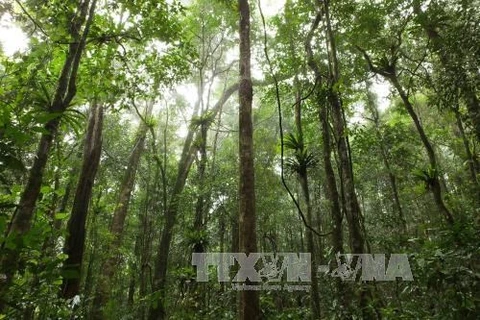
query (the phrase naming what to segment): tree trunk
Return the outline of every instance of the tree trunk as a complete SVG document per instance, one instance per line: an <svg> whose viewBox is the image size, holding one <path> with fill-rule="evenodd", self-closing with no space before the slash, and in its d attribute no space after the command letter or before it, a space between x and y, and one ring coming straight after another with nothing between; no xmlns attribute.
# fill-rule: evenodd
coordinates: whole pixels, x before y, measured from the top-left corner
<svg viewBox="0 0 480 320"><path fill-rule="evenodd" d="M185 140L181 158L178 166L177 175L168 205L165 211L165 224L162 231L158 249L158 254L155 263L155 270L153 282L153 291L159 291L159 299L157 303L150 306L149 315L149 320L153 320L164 319L166 315L164 305L164 293L166 282L168 256L170 251L170 246L172 238L173 227L175 226L178 207L178 199L182 192L191 166L193 162L195 149L192 145L194 139L195 131L190 129ZM229 98L239 89L240 83L235 83L226 89L215 105L210 110L212 117L215 117ZM198 101L192 116L197 116L200 101ZM205 127L208 131L209 126ZM261 85L265 83L257 83Z"/></svg>
<svg viewBox="0 0 480 320"><path fill-rule="evenodd" d="M361 214L360 209L355 191L354 183L353 170L351 163L350 150L348 139L346 123L343 110L342 101L335 86L338 82L340 76L339 71L338 60L336 54L336 46L330 20L328 3L324 0L325 19L327 46L329 49L329 83L328 102L331 108L334 131L335 131L341 178L344 188L344 196L346 204L346 214L350 235L350 245L353 253L364 253L364 248L365 240L361 230L360 219Z"/></svg>
<svg viewBox="0 0 480 320"><path fill-rule="evenodd" d="M166 312L164 304L167 270L168 257L170 249L171 242L173 235L173 229L175 225L178 208L178 204L179 198L184 188L189 171L193 162L193 158L194 149L192 145L194 135L194 131L190 129L184 144L181 158L178 167L177 175L175 183L168 206L165 213L165 224L162 231L155 263L155 269L152 289L159 292L159 299L157 303L151 305L149 313L149 320L158 320L166 318ZM198 113L198 104L194 114Z"/></svg>
<svg viewBox="0 0 480 320"><path fill-rule="evenodd" d="M200 253L205 251L205 241L203 233L204 229L204 214L208 209L206 205L207 196L206 192L205 183L205 174L207 163L207 154L206 150L207 144L207 125L203 122L200 127L199 137L197 138L198 144L198 150L200 154L200 158L198 161L198 192L197 199L195 207L195 216L193 229L195 233L195 242L193 248L193 252Z"/></svg>
<svg viewBox="0 0 480 320"><path fill-rule="evenodd" d="M406 236L407 229L407 225L402 206L400 201L396 178L391 167L384 141L382 134L380 130L380 122L378 110L371 92L370 93L369 88L370 84L368 82L367 87L368 92L367 93L367 107L370 111L372 115L375 127L375 132L380 145L379 147L381 156L384 164L387 171L391 189L392 189L393 199L395 211L397 212L399 221L400 221L402 234Z"/></svg>
<svg viewBox="0 0 480 320"><path fill-rule="evenodd" d="M328 49L328 57L329 85L327 98L332 114L333 125L336 137L337 151L339 158L339 168L346 214L347 219L352 253L362 254L368 251L365 247L366 241L366 234L363 226L362 215L355 189L353 169L350 146L347 129L347 124L343 108L343 102L340 94L338 85L340 78L339 64L337 56L335 37L331 23L329 0L318 0L319 4L323 7L325 20L324 23L325 29L326 45ZM364 318L375 319L380 317L378 310L373 311L370 302L372 301L373 291L368 285L361 285L360 290L360 306Z"/></svg>
<svg viewBox="0 0 480 320"><path fill-rule="evenodd" d="M458 107L453 109L455 114L457 127L464 146L466 155L466 159L468 163L469 172L472 183L474 187L477 191L477 193L480 197L480 185L477 178L478 172L478 164L472 153L468 139L466 135L460 113Z"/></svg>
<svg viewBox="0 0 480 320"><path fill-rule="evenodd" d="M252 113L252 106L253 92L251 76L250 29L250 9L248 0L239 0L238 2L240 17L239 29L240 39L240 76L239 99L239 164L240 168L239 197L239 251L248 254L257 252L255 203L254 174L253 134ZM239 313L239 319L246 320L253 320L261 318L258 292L246 290L240 292Z"/></svg>
<svg viewBox="0 0 480 320"><path fill-rule="evenodd" d="M343 252L343 231L342 226L343 220L343 216L340 204L340 196L338 192L336 179L331 159L332 150L331 149L331 137L328 113L328 108L322 101L323 99L318 92L317 97L319 112L319 118L321 126L323 151L323 161L325 173L325 188L326 198L329 204L331 217L333 224L332 239L333 251L335 254ZM318 66L314 59L311 43L313 33L318 27L320 20L320 15L317 15L305 42L305 48L307 52L308 64L310 68L314 71L317 82L320 82L322 76ZM336 279L336 285L338 293L341 298L342 306L346 307L348 299L345 299L346 293L345 287L340 279Z"/></svg>
<svg viewBox="0 0 480 320"><path fill-rule="evenodd" d="M95 319L104 319L107 314L102 314L102 310L107 304L111 288L111 284L117 267L120 262L119 255L119 250L121 245L125 223L128 211L131 194L134 186L136 173L138 168L141 156L144 150L146 135L148 128L146 124L142 123L139 127L134 147L129 157L127 168L120 187L119 194L109 231L113 238L112 242L108 246L108 259L102 264L101 273L94 301L94 307L98 309L95 313Z"/></svg>
<svg viewBox="0 0 480 320"><path fill-rule="evenodd" d="M480 141L480 105L479 100L476 93L473 89L469 84L465 84L465 88L463 88L463 93L465 102L466 102L468 113L469 118L471 122L475 132L477 140Z"/></svg>
<svg viewBox="0 0 480 320"><path fill-rule="evenodd" d="M20 256L19 253L22 247L22 238L30 229L34 214L35 205L39 195L45 168L52 144L53 138L57 133L61 115L66 109L72 100L76 93L76 80L78 69L85 45L86 40L94 15L96 0L93 0L89 8L90 1L85 1L78 6L76 14L69 27L72 38L61 73L57 82L57 86L52 105L48 106L48 112L52 114L58 114L58 117L51 120L46 123L45 128L46 132L42 134L28 179L17 208L13 216L8 232L7 236L11 238L16 245L16 249L7 249L2 246L2 250L0 262L0 273L6 275L6 281L0 281L0 312L2 312L5 306L4 302L6 291L10 287L13 275L21 264L19 260ZM84 25L83 34L79 33L82 28Z"/></svg>
<svg viewBox="0 0 480 320"><path fill-rule="evenodd" d="M437 30L437 25L430 23L431 21L422 10L420 1L415 1L413 8L416 15L424 17L421 20L421 26L424 30L426 35L431 42L434 50L436 51L441 63L443 67L453 72L461 79L465 82L459 87L466 105L468 113L468 117L473 127L476 137L480 142L480 105L479 100L475 91L475 87L470 84L467 73L462 68L457 68L458 61L463 57L457 57L459 56L449 54L445 47L444 41Z"/></svg>
<svg viewBox="0 0 480 320"><path fill-rule="evenodd" d="M307 167L305 163L301 163L299 173L298 171L298 176L307 212L306 218L308 225L313 226L312 210L312 206L309 189ZM295 122L297 134L298 148L296 151L300 156L300 162L305 152L305 148L302 124L301 98L300 93L297 89L295 108ZM317 273L313 271L311 275L311 297L312 319L321 319L320 297L319 293ZM306 231L307 245L308 251L311 255L311 269L313 270L317 270L317 257L314 238L312 230L308 229Z"/></svg>
<svg viewBox="0 0 480 320"><path fill-rule="evenodd" d="M82 264L83 258L85 239L85 225L94 182L97 170L99 165L102 146L103 107L95 103L91 107L88 127L85 142L82 167L77 187L71 214L67 228L67 236L65 242L64 253L68 256L64 263L63 272L62 296L67 299L79 294Z"/></svg>
<svg viewBox="0 0 480 320"><path fill-rule="evenodd" d="M441 185L438 175L439 175L439 170L434 150L415 111L413 106L409 100L407 95L403 88L400 84L395 73L388 78L399 94L408 113L412 119L426 151L428 156L429 162L434 176L428 177L429 188L432 192L435 203L439 211L450 225L454 225L454 219L450 211L445 204L443 200Z"/></svg>

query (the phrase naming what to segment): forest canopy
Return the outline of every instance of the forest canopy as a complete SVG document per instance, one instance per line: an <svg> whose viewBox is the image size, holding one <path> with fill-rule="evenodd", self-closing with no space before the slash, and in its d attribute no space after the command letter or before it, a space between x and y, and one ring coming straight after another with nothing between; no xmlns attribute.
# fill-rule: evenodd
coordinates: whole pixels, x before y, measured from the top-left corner
<svg viewBox="0 0 480 320"><path fill-rule="evenodd" d="M307 0L119 0L0 0L0 247L0 319L245 319L477 319L480 309L480 0L417 0Z"/></svg>

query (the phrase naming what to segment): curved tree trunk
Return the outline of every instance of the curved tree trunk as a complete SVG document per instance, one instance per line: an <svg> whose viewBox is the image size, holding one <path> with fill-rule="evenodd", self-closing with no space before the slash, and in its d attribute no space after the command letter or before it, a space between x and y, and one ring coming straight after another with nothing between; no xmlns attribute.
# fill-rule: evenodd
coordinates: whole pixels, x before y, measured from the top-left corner
<svg viewBox="0 0 480 320"><path fill-rule="evenodd" d="M406 109L412 120L419 135L428 157L430 168L427 178L425 176L429 188L433 195L434 201L439 211L444 217L448 224L453 225L454 221L453 215L444 202L442 187L439 177L439 169L434 149L428 138L411 102L410 102L409 97L400 83L397 76L395 62L394 62L387 66L378 67L373 64L372 60L366 51L357 46L366 60L371 71L382 76L389 81L397 91Z"/></svg>
<svg viewBox="0 0 480 320"><path fill-rule="evenodd" d="M432 192L435 203L439 211L450 225L454 225L454 219L451 212L444 203L440 181L438 176L439 174L439 169L434 149L430 142L416 113L413 106L409 100L407 95L403 88L400 84L395 74L390 75L389 79L399 94L408 113L412 119L426 151L429 160L430 166L433 172L433 176L428 178L429 188Z"/></svg>
<svg viewBox="0 0 480 320"><path fill-rule="evenodd" d="M431 42L433 48L436 52L442 65L445 69L453 71L457 75L459 79L463 79L464 83L459 88L463 99L467 107L467 114L472 126L477 139L480 141L480 103L474 86L469 83L468 75L463 68L458 68L459 59L463 58L456 55L449 54L445 46L444 41L438 31L437 27L440 27L437 22L433 22L429 19L428 14L422 11L421 5L421 1L415 1L413 8L415 14L422 17L419 21L427 37Z"/></svg>
<svg viewBox="0 0 480 320"><path fill-rule="evenodd" d="M158 301L150 306L149 313L149 320L165 319L166 313L164 302L166 283L168 255L169 255L171 242L173 235L173 229L175 225L178 208L178 199L183 191L190 168L193 162L195 149L192 145L195 135L195 131L191 128L188 133L184 143L182 154L178 166L177 175L173 189L171 192L170 200L165 211L165 224L162 231L158 247L152 286L152 290L159 293ZM238 82L225 89L222 95L210 111L212 117L215 117L229 98L241 87ZM197 104L192 116L196 116L198 112L199 102ZM258 85L264 85L264 82L257 82Z"/></svg>

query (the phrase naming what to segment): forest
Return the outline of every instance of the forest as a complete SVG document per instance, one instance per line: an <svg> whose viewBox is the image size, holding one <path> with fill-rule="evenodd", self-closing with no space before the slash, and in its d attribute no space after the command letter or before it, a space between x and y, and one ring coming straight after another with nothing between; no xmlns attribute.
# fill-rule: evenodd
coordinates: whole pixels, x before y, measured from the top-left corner
<svg viewBox="0 0 480 320"><path fill-rule="evenodd" d="M480 311L480 0L0 0L0 320L21 319L161 320L168 319L479 319Z"/></svg>

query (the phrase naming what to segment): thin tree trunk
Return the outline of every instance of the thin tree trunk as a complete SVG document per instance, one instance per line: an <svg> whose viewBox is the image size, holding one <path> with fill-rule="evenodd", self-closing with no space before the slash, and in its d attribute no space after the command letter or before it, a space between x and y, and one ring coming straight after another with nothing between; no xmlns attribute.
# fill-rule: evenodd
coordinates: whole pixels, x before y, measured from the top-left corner
<svg viewBox="0 0 480 320"><path fill-rule="evenodd" d="M117 266L120 262L119 255L119 250L121 246L124 230L125 222L128 212L129 204L135 181L135 177L144 148L145 144L146 135L148 128L146 124L142 123L139 127L134 147L129 157L127 168L120 187L119 194L109 231L113 238L112 242L108 246L108 258L102 265L100 278L98 283L94 301L94 305L97 309L94 319L104 319L106 315L102 310L106 305L111 291L111 285Z"/></svg>
<svg viewBox="0 0 480 320"><path fill-rule="evenodd" d="M331 23L330 10L330 4L328 0L318 0L319 4L323 7L325 20L324 23L325 28L326 44L328 52L329 89L327 98L332 112L333 125L336 137L337 149L340 164L339 168L343 189L343 195L345 203L345 211L348 225L350 240L350 245L352 252L360 254L367 252L365 247L366 241L366 235L363 227L362 214L358 201L355 189L353 169L350 146L347 129L347 124L343 108L343 102L339 92L338 85L340 75L335 38ZM375 314L370 303L372 301L373 291L368 285L362 285L360 289L360 305L362 312L364 318L374 319L381 318L380 314L374 304Z"/></svg>
<svg viewBox="0 0 480 320"><path fill-rule="evenodd" d="M130 267L131 271L129 284L128 289L127 303L129 308L133 308L134 306L134 298L137 285L137 274L138 266L137 259L135 259L131 262ZM141 240L141 235L137 235L135 242L134 250L137 256L138 256L140 250Z"/></svg>
<svg viewBox="0 0 480 320"><path fill-rule="evenodd" d="M159 301L155 304L151 305L149 313L149 320L166 319L166 312L164 304L168 257L170 250L171 241L173 236L173 229L175 225L178 208L179 197L183 191L187 177L193 161L194 148L192 146L194 132L191 128L184 143L182 155L178 167L177 175L175 183L168 206L165 213L165 224L162 231L155 263L155 269L152 289L159 292ZM198 106L194 112L194 116L198 111Z"/></svg>
<svg viewBox="0 0 480 320"><path fill-rule="evenodd" d="M453 109L455 114L457 127L459 131L465 150L471 180L474 186L478 190L476 191L480 193L479 189L480 187L477 177L478 171L478 165L470 149L470 145L467 137L465 133L463 124L460 113L457 107Z"/></svg>
<svg viewBox="0 0 480 320"><path fill-rule="evenodd" d="M203 236L204 226L204 214L208 209L206 205L207 196L206 191L205 180L205 174L207 163L207 154L206 150L207 144L207 125L203 121L200 126L200 130L198 140L198 150L200 154L200 158L198 161L198 192L196 204L195 209L195 216L193 229L195 233L196 238L193 248L193 252L200 253L205 251L205 240Z"/></svg>
<svg viewBox="0 0 480 320"><path fill-rule="evenodd" d="M77 186L71 214L67 228L67 236L65 242L64 253L68 256L64 263L63 271L62 296L67 299L79 294L80 288L81 273L85 240L85 225L94 182L97 170L99 165L102 146L103 110L103 106L94 103L91 107L89 123L85 140L82 168Z"/></svg>
<svg viewBox="0 0 480 320"><path fill-rule="evenodd" d="M398 215L398 218L401 224L402 232L403 235L406 235L407 229L407 225L402 206L401 205L396 178L391 167L387 152L382 135L380 128L380 122L378 110L370 91L368 91L367 94L367 107L370 111L372 115L375 127L375 132L380 145L379 147L381 156L384 164L387 171L391 189L392 189L394 208ZM367 90L369 89L370 84L367 84Z"/></svg>
<svg viewBox="0 0 480 320"><path fill-rule="evenodd" d="M192 145L194 139L195 131L190 129L185 140L181 158L178 166L177 175L168 205L165 211L165 223L160 238L157 257L155 263L155 269L152 290L159 292L158 302L150 306L149 315L149 320L165 319L166 313L164 302L164 298L166 283L167 267L168 257L170 250L171 241L173 236L173 229L175 225L178 208L178 199L183 191L190 168L193 162L195 149ZM212 117L215 117L232 94L239 90L240 84L235 83L224 91L220 98L210 111ZM197 116L199 105L199 100L192 115Z"/></svg>
<svg viewBox="0 0 480 320"><path fill-rule="evenodd" d="M305 163L301 163L299 172L298 173L298 177L300 184L307 211L306 217L308 225L313 226L312 207L308 182L308 178L307 167ZM305 147L303 134L302 121L301 98L300 93L297 89L295 108L295 123L296 127L298 144L296 152L298 152L301 158L305 153ZM312 318L315 319L320 319L321 315L320 298L318 284L318 279L315 271L311 275L311 296ZM307 248L311 255L311 270L317 270L317 266L315 244L312 230L307 229L306 233L307 243ZM296 79L296 85L299 80ZM298 159L301 161L304 159Z"/></svg>
<svg viewBox="0 0 480 320"><path fill-rule="evenodd" d="M364 248L365 240L361 231L360 220L361 213L356 194L354 184L353 169L351 165L350 150L346 128L346 123L343 111L342 102L337 90L334 87L337 83L340 76L336 50L336 46L330 20L328 3L324 0L325 20L327 44L329 55L329 60L330 88L328 94L328 100L332 113L333 125L337 141L337 148L340 164L340 172L344 188L344 194L346 205L346 215L350 232L351 246L353 253L364 253Z"/></svg>
<svg viewBox="0 0 480 320"><path fill-rule="evenodd" d="M206 205L205 182L205 174L207 163L207 156L206 147L207 145L208 119L203 118L208 108L208 100L207 103L207 109L205 109L205 105L203 97L205 90L205 85L204 80L205 74L204 69L209 56L206 52L205 28L202 24L202 34L200 35L201 43L201 57L204 62L199 69L199 77L197 103L199 104L201 116L199 127L199 132L196 141L200 155L200 159L197 160L198 182L197 186L198 190L197 199L195 207L195 212L193 229L195 233L195 242L193 246L193 252L200 253L205 251L205 243L203 238L204 220L204 212L207 210ZM207 101L210 97L210 90L208 90L208 94ZM215 66L212 71L215 75Z"/></svg>
<svg viewBox="0 0 480 320"><path fill-rule="evenodd" d="M454 225L454 219L450 211L445 204L443 199L441 185L439 178L439 170L434 150L415 111L413 106L409 100L407 95L403 88L400 84L395 74L391 74L389 79L399 94L407 111L412 119L422 142L427 153L431 169L434 176L428 177L429 188L432 192L435 203L439 211L450 225Z"/></svg>
<svg viewBox="0 0 480 320"><path fill-rule="evenodd" d="M469 118L471 122L478 141L480 141L480 105L479 100L476 93L473 89L469 84L465 84L465 88L463 88L463 93L465 102L466 102Z"/></svg>
<svg viewBox="0 0 480 320"><path fill-rule="evenodd" d="M366 60L371 71L384 77L384 78L389 80L400 96L403 103L415 126L427 154L431 170L427 171L428 176L425 178L429 189L433 195L434 201L440 213L442 214L449 225L454 225L454 219L452 214L445 204L443 199L441 183L439 177L439 169L434 149L429 140L425 132L418 116L415 111L413 106L409 99L409 97L398 80L395 63L393 63L388 66L378 67L374 65L369 55L364 50L359 47L357 47L362 53Z"/></svg>
<svg viewBox="0 0 480 320"><path fill-rule="evenodd" d="M312 315L312 319L321 319L321 314L320 299L318 283L318 278L316 273L317 267L317 254L315 248L314 236L312 230L306 229L307 246L307 250L311 255L311 267L312 271L311 278L311 294L310 292L311 299ZM301 187L307 210L306 218L309 225L313 225L312 212L312 207L308 183L308 178L306 174L300 174L299 177Z"/></svg>
<svg viewBox="0 0 480 320"><path fill-rule="evenodd" d="M319 103L319 117L322 133L323 157L323 161L325 173L325 188L326 198L329 204L331 217L333 222L332 239L333 251L336 255L343 252L343 231L342 226L343 220L343 216L340 204L340 196L338 192L336 179L331 159L332 150L331 149L331 137L328 113L328 109L326 105L321 105L322 98L317 92L317 99ZM314 71L317 81L321 80L321 74L317 64L314 59L311 43L314 31L317 29L320 21L320 15L317 15L305 42L309 67ZM347 307L346 291L344 286L340 279L336 279L336 286L338 294L341 298L341 302L342 306Z"/></svg>
<svg viewBox="0 0 480 320"><path fill-rule="evenodd" d="M448 50L445 50L445 43L441 36L437 30L437 25L430 23L431 21L425 12L422 11L421 5L421 1L415 1L413 8L415 14L423 18L419 19L421 26L424 30L426 35L431 42L434 50L436 51L442 65L442 66L448 70L452 70L457 75L459 79L463 79L464 83L459 87L466 105L468 113L468 117L473 127L476 137L480 142L480 104L474 87L469 84L468 76L462 68L457 68L458 61L462 58L448 53Z"/></svg>
<svg viewBox="0 0 480 320"><path fill-rule="evenodd" d="M92 209L92 213L88 222L87 226L88 234L87 238L91 244L90 249L88 255L88 263L86 267L84 284L82 294L86 297L91 297L94 292L94 280L96 271L95 268L95 264L98 257L97 253L99 248L99 233L97 223L98 216L103 212L99 204L102 194L100 193L97 197L95 206ZM94 309L93 301L89 300L87 303L86 309L89 310L89 319L91 319L91 316Z"/></svg>

